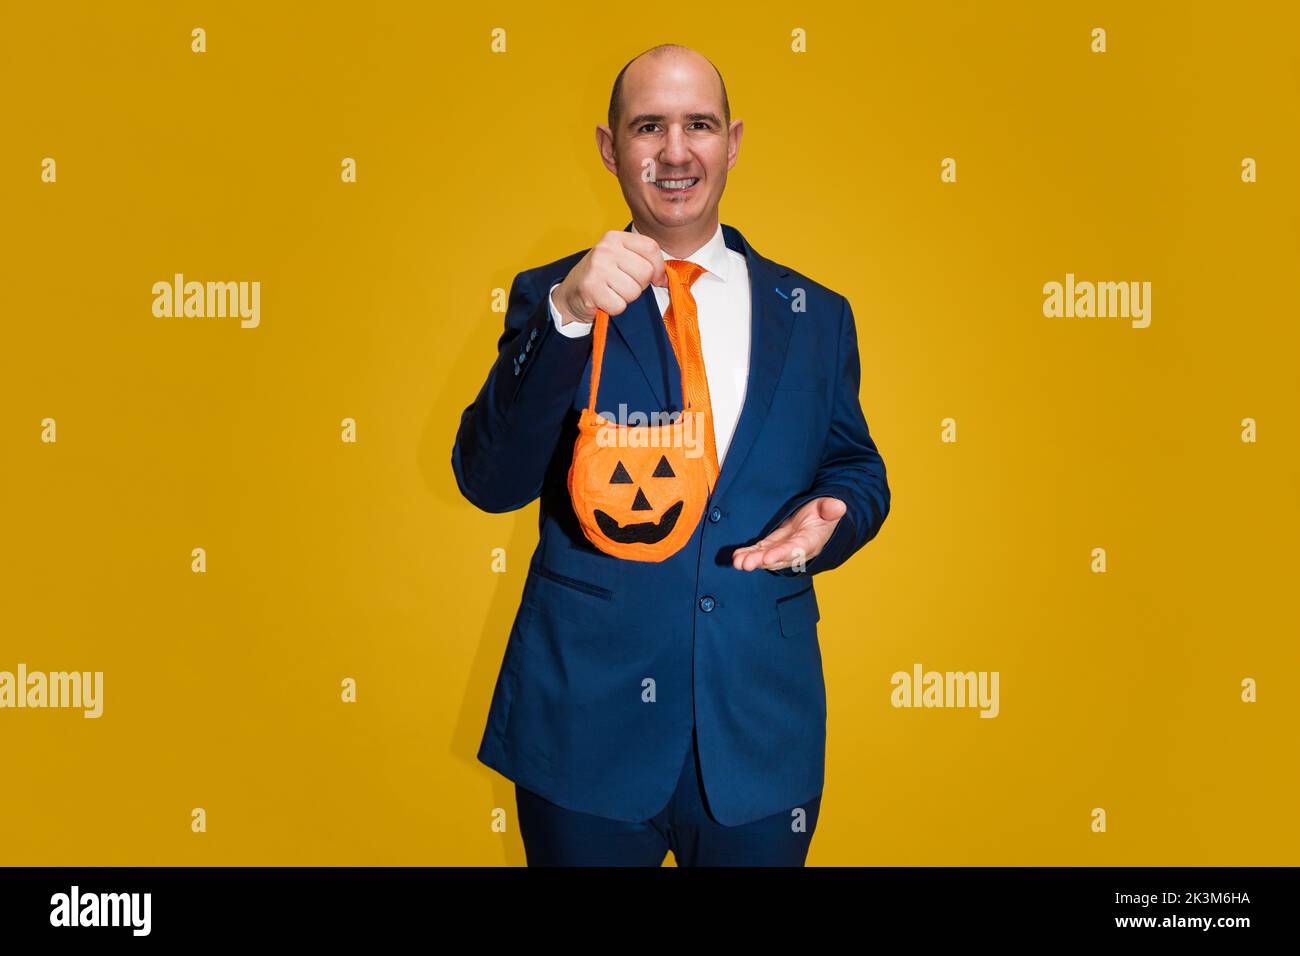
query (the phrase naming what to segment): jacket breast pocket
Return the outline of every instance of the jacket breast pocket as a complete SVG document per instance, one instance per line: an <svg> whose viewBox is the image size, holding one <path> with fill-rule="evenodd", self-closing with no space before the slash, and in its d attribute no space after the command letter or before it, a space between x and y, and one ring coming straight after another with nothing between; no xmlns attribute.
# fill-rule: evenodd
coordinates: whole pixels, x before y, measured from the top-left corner
<svg viewBox="0 0 1300 956"><path fill-rule="evenodd" d="M813 587L810 583L804 590L777 600L777 609L782 635L786 637L792 637L810 632L815 632L815 626L821 617Z"/></svg>

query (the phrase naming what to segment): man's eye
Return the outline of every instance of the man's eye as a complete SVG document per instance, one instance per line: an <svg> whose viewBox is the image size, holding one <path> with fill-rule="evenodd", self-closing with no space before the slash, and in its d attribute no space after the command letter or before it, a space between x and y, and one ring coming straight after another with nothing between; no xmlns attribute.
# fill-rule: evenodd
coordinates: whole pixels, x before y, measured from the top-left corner
<svg viewBox="0 0 1300 956"><path fill-rule="evenodd" d="M709 130L710 127L707 121L695 121L690 124L691 127L699 126ZM656 127L660 125L656 123L648 123L642 125L639 129L640 132L648 131L652 127Z"/></svg>

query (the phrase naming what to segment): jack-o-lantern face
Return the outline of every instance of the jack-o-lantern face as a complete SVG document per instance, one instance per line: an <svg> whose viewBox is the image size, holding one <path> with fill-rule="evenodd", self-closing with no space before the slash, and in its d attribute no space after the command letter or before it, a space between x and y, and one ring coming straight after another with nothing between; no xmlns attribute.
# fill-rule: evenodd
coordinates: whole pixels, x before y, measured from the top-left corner
<svg viewBox="0 0 1300 956"><path fill-rule="evenodd" d="M582 412L568 484L574 510L584 534L600 551L623 559L658 562L677 552L691 537L702 516L709 491L702 457L689 456L680 421L652 426L616 426L587 408Z"/></svg>
<svg viewBox="0 0 1300 956"><path fill-rule="evenodd" d="M629 496L631 501L622 508L612 503L610 509L624 517L622 523L602 508L595 508L593 513L601 532L612 541L624 544L637 543L654 544L663 540L672 532L682 512L684 501L679 497L670 505L660 511L658 506L670 495L676 482L663 481L677 477L666 457L662 454L654 470L644 484L634 480L620 458L608 483L612 486L623 486L622 491L611 489L611 495L615 497ZM648 486L655 503L645 493ZM634 486L635 494L629 495Z"/></svg>

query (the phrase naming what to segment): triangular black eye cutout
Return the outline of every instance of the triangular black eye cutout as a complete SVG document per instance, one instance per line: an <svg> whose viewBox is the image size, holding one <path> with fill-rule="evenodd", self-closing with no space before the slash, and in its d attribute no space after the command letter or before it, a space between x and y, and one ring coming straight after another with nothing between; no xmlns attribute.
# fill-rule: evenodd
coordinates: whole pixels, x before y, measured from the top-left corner
<svg viewBox="0 0 1300 956"><path fill-rule="evenodd" d="M610 479L610 483L632 483L632 479L627 471L621 461L619 461L615 471Z"/></svg>
<svg viewBox="0 0 1300 956"><path fill-rule="evenodd" d="M637 494L631 507L631 511L646 510L653 510L647 499L644 495L640 488L638 489Z"/></svg>
<svg viewBox="0 0 1300 956"><path fill-rule="evenodd" d="M661 455L661 459L651 477L675 477L675 473L672 469L665 456Z"/></svg>

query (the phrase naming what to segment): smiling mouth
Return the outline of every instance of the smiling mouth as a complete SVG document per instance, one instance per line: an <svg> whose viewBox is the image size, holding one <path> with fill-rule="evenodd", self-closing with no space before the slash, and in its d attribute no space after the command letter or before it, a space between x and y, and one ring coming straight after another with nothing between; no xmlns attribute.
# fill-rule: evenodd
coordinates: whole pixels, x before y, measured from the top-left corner
<svg viewBox="0 0 1300 956"><path fill-rule="evenodd" d="M699 176L690 178L657 180L654 184L656 189L665 194L678 196L688 194L700 180Z"/></svg>
<svg viewBox="0 0 1300 956"><path fill-rule="evenodd" d="M684 502L679 501L666 510L659 522L642 522L621 526L610 516L599 509L595 509L594 515L600 530L607 538L617 543L640 543L653 544L665 539L675 526L683 508Z"/></svg>

